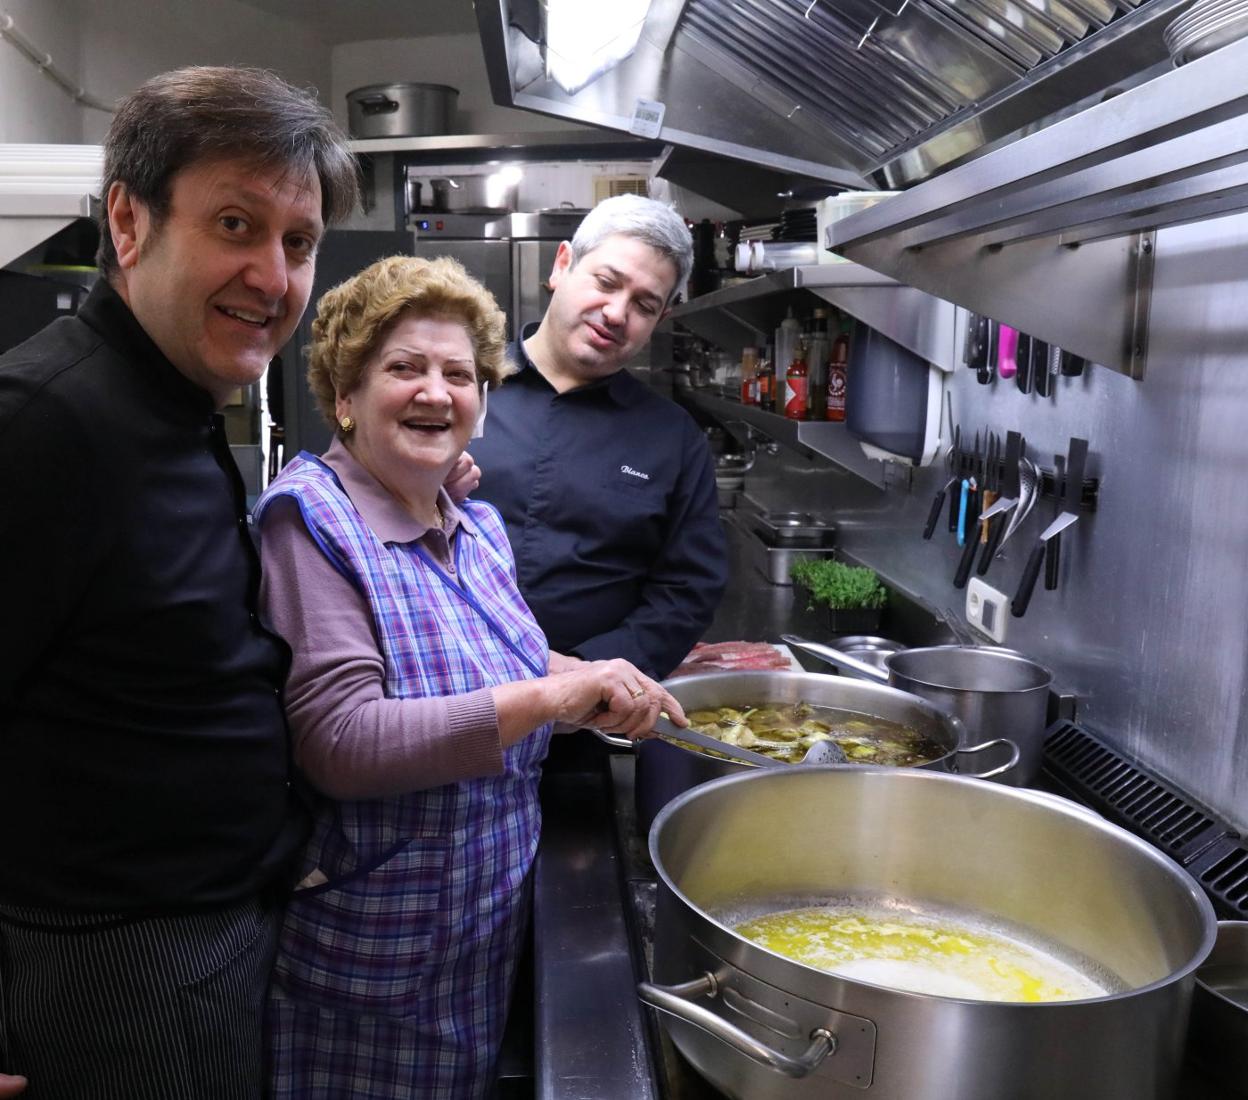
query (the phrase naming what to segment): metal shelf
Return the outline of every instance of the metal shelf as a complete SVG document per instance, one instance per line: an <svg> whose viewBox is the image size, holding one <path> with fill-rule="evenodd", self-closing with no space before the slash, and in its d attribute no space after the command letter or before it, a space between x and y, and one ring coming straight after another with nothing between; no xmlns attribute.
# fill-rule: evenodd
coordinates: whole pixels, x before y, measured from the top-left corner
<svg viewBox="0 0 1248 1100"><path fill-rule="evenodd" d="M448 153L474 160L486 155L514 158L518 155L531 159L542 156L552 159L568 159L574 157L597 159L653 159L663 151L663 144L612 131L583 128L574 130L549 130L496 134L450 134L419 137L409 136L350 140L349 147L356 154L392 153L437 156L446 161Z"/></svg>
<svg viewBox="0 0 1248 1100"><path fill-rule="evenodd" d="M1248 38L1163 75L830 226L825 244L855 261L1018 328L1134 378L1142 377L1147 358L1147 331L1156 229L1248 210Z"/></svg>
<svg viewBox="0 0 1248 1100"><path fill-rule="evenodd" d="M834 305L944 370L952 370L960 361L964 316L952 304L856 263L833 263L780 270L698 297L673 309L665 325L678 324L726 350L737 351L744 345L768 345L795 291L806 291Z"/></svg>
<svg viewBox="0 0 1248 1100"><path fill-rule="evenodd" d="M857 439L850 434L843 423L824 421L797 421L703 391L694 390L684 393L680 399L697 407L722 423L734 421L751 425L761 434L792 449L804 448L813 451L878 488L884 488L883 462L866 458Z"/></svg>

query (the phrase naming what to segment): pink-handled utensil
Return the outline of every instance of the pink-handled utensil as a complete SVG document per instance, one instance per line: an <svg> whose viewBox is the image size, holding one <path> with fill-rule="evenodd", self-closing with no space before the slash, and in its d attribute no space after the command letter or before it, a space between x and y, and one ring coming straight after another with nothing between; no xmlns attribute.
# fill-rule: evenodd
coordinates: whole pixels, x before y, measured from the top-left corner
<svg viewBox="0 0 1248 1100"><path fill-rule="evenodd" d="M1018 330L1002 323L999 327L997 373L1003 379L1013 378L1017 372L1017 362Z"/></svg>

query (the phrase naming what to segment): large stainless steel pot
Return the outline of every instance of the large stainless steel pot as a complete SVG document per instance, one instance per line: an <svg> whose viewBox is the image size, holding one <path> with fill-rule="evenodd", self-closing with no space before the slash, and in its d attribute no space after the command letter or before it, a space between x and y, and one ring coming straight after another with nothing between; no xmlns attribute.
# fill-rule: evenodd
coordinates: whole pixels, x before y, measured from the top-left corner
<svg viewBox="0 0 1248 1100"><path fill-rule="evenodd" d="M781 671L715 673L667 680L663 684L687 712L717 706L738 706L754 703L795 703L801 701L855 712L905 724L946 748L943 755L921 767L934 770L958 771L984 779L1000 773L1018 761L1018 749L1006 739L969 745L958 720L931 703L891 688L828 675ZM710 780L755 769L750 764L716 758L657 739L635 743L637 753L635 794L640 827L646 831L660 810L678 794ZM974 753L997 751L1007 756L1006 762L984 772L969 771Z"/></svg>
<svg viewBox="0 0 1248 1100"><path fill-rule="evenodd" d="M455 88L438 84L398 82L360 87L348 93L348 127L351 137L368 138L437 135L451 133L459 91Z"/></svg>
<svg viewBox="0 0 1248 1100"><path fill-rule="evenodd" d="M1217 923L1210 903L1186 872L1154 848L1113 825L1040 794L928 771L812 767L762 770L709 783L680 796L660 814L650 833L650 854L659 877L653 982L638 987L643 1000L662 1010L673 1043L695 1068L731 1098L767 1100L1155 1100L1172 1096L1182 1054L1195 970L1212 948ZM1126 991L1095 999L1039 1004L974 1001L902 992L820 971L781 957L742 938L714 917L715 911L776 899L830 899L847 895L896 899L921 907L972 911L1020 929L1112 972Z"/></svg>
<svg viewBox="0 0 1248 1100"><path fill-rule="evenodd" d="M998 782L1019 787L1030 785L1040 772L1052 672L1016 651L998 647L950 645L900 650L884 659L882 668L855 659L835 648L785 635L783 640L860 677L887 683L900 690L920 696L959 718L972 740L1005 736L1017 744L1022 755L1018 767L996 777Z"/></svg>

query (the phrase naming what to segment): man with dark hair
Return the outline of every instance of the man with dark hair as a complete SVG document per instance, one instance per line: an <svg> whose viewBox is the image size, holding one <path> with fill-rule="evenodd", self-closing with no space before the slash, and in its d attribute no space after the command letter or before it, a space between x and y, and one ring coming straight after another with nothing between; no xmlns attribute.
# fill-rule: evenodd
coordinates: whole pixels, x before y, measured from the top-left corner
<svg viewBox="0 0 1248 1100"><path fill-rule="evenodd" d="M318 241L356 202L355 166L340 132L317 100L265 71L193 67L153 78L122 103L106 140L99 280L77 316L60 320L0 358L0 569L8 581L5 629L0 647L0 882L0 1071L29 1077L29 1100L219 1100L260 1097L262 1085L260 1016L276 930L273 901L306 827L293 790L281 696L289 652L257 619L258 562L249 534L243 486L228 450L219 409L235 389L256 382L308 305Z"/></svg>

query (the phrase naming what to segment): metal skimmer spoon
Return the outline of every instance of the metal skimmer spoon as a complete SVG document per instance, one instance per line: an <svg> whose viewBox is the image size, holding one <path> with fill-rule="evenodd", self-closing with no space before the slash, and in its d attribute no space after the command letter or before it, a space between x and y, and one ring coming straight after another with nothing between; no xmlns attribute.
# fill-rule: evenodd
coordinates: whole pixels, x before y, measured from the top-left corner
<svg viewBox="0 0 1248 1100"><path fill-rule="evenodd" d="M788 767L789 763L750 750L689 728L678 727L663 714L655 720L654 731L665 740L682 742L725 755L744 762L764 767ZM797 764L845 764L848 760L843 750L831 740L818 741L808 749L806 754Z"/></svg>

